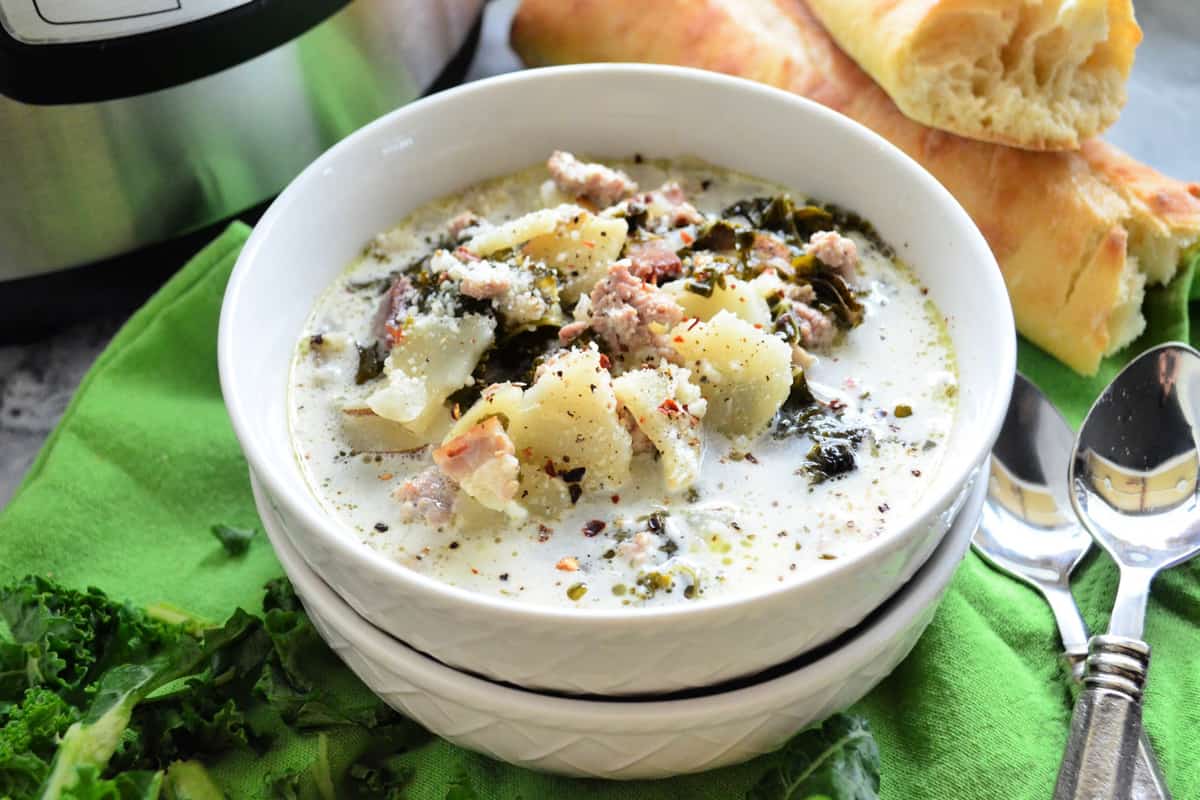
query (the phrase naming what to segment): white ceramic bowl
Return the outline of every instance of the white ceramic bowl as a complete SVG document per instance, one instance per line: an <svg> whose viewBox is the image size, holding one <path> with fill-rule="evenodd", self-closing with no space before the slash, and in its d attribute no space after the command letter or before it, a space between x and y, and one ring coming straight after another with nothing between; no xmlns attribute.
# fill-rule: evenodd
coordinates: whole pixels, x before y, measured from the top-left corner
<svg viewBox="0 0 1200 800"><path fill-rule="evenodd" d="M256 227L233 272L222 311L218 349L222 387L234 427L248 461L272 497L295 523L292 539L309 564L366 619L441 661L519 685L597 694L652 692L711 684L778 664L850 629L907 581L937 545L1002 423L1014 369L1015 337L1011 310L996 262L968 215L926 171L879 136L818 104L751 82L688 69L632 65L592 65L525 72L460 87L407 106L358 131L320 157L281 194ZM852 556L824 563L820 572L754 595L649 609L552 609L450 587L381 556L323 511L306 484L290 444L286 403L288 369L305 320L316 298L372 237L429 200L541 161L556 147L598 156L696 156L859 211L916 271L945 315L959 361L959 409L943 465L925 493L895 519L896 529Z"/></svg>
<svg viewBox="0 0 1200 800"><path fill-rule="evenodd" d="M363 620L316 575L290 543L285 522L257 481L254 489L261 517L284 567L321 635L371 689L396 709L453 743L519 766L562 774L619 779L658 778L737 763L776 749L802 728L853 704L873 688L906 657L932 619L937 606L965 552L980 515L987 482L979 481L949 534L918 573L868 621L842 638L835 650L773 678L730 691L668 701L608 701L558 697L510 688L459 672L417 652Z"/></svg>

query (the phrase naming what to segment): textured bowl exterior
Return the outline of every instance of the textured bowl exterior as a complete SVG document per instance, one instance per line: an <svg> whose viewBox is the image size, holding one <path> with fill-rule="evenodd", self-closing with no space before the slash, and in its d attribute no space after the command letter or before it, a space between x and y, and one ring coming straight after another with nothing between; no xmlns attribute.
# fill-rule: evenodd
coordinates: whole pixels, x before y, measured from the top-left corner
<svg viewBox="0 0 1200 800"><path fill-rule="evenodd" d="M929 623L969 544L980 513L985 485L980 481L951 531L923 568L890 602L882 613L856 631L841 647L780 677L729 692L685 700L612 702L554 697L497 685L449 668L407 647L362 619L320 579L291 544L277 508L256 481L255 494L266 529L317 630L354 672L385 701L438 735L461 746L522 767L567 775L616 779L654 779L738 763L778 748L799 730L853 704L873 688L907 656Z"/></svg>
<svg viewBox="0 0 1200 800"><path fill-rule="evenodd" d="M531 71L460 87L403 108L352 135L314 162L272 205L245 247L229 284L222 312L219 355L223 393L240 443L255 473L289 520L290 540L323 579L368 621L447 664L519 685L577 693L634 694L696 687L757 672L822 644L856 625L914 574L943 537L1003 422L1016 357L1011 308L990 249L966 214L931 176L884 140L826 108L755 83L692 70L634 65L594 65ZM697 156L716 164L765 177L864 214L915 270L946 317L959 362L959 409L943 462L927 491L907 508L897 510L894 531L867 544L862 551L751 597L719 598L662 609L583 610L546 608L450 587L382 556L324 512L306 484L292 448L287 421L287 376L296 341L314 300L372 236L423 203L481 180L538 162L558 146L593 155ZM748 146L745 120L755 120L753 146ZM796 515L805 514L799 494Z"/></svg>

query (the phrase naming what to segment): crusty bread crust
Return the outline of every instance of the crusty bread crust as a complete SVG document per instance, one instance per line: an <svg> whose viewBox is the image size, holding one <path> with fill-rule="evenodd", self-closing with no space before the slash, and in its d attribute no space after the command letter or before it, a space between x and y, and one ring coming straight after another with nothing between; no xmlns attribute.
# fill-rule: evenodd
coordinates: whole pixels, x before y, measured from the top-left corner
<svg viewBox="0 0 1200 800"><path fill-rule="evenodd" d="M1130 0L1039 0L1033 3L1004 0L808 0L809 6L840 46L887 92L905 114L921 123L971 138L1031 149L1077 149L1082 140L1100 133L1116 120L1126 99L1125 86L1141 36Z"/></svg>
<svg viewBox="0 0 1200 800"><path fill-rule="evenodd" d="M838 48L801 0L657 0L652 9L634 0L524 0L512 24L512 44L529 66L594 61L634 61L688 65L751 78L804 95L839 111L883 135L930 170L959 200L981 229L997 257L1014 306L1020 333L1081 373L1094 374L1102 357L1132 341L1144 326L1139 311L1143 273L1158 281L1170 280L1178 269L1179 248L1200 236L1200 185L1178 182L1140 165L1102 143L1089 143L1082 152L1033 152L967 139L923 126L905 117L880 87ZM1136 272L1138 259L1154 259ZM1138 240L1130 259L1130 240Z"/></svg>

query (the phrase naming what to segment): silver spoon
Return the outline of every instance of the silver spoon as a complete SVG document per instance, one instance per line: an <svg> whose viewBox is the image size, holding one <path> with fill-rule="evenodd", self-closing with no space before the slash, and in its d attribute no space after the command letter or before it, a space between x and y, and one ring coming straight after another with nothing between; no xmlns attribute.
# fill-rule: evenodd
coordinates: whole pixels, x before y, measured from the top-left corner
<svg viewBox="0 0 1200 800"><path fill-rule="evenodd" d="M1070 499L1083 524L1120 566L1120 582L1107 635L1091 638L1083 689L1075 706L1071 731L1055 791L1056 800L1130 797L1133 777L1133 758L1141 728L1141 704L1149 658L1149 646L1141 640L1150 585L1157 572L1185 561L1200 552L1200 506L1196 500L1200 466L1196 438L1197 413L1200 409L1200 353L1185 345L1167 344L1148 350L1126 366L1095 403L1080 429L1069 471Z"/></svg>
<svg viewBox="0 0 1200 800"><path fill-rule="evenodd" d="M1070 575L1092 546L1091 536L1078 525L1067 496L1067 474L1074 433L1035 384L1017 374L1006 418L992 453L988 496L972 544L977 553L995 568L1031 586L1045 597L1055 617L1064 647L1064 655L1077 682L1082 679L1089 632L1069 589ZM1133 795L1137 800L1169 800L1170 796L1159 770L1150 744L1143 734L1135 767Z"/></svg>

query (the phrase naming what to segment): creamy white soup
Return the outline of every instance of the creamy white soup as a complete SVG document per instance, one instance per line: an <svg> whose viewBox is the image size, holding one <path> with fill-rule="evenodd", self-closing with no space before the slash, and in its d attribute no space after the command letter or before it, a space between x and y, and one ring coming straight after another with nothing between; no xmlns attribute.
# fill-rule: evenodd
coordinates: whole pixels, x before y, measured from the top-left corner
<svg viewBox="0 0 1200 800"><path fill-rule="evenodd" d="M928 486L940 464L955 414L956 364L940 313L910 269L852 212L790 194L779 186L692 160L591 163L558 151L544 164L429 204L374 239L318 300L297 349L289 392L291 430L300 462L316 496L334 518L381 554L450 585L530 603L588 609L653 606L752 593L818 573L888 533Z"/></svg>

